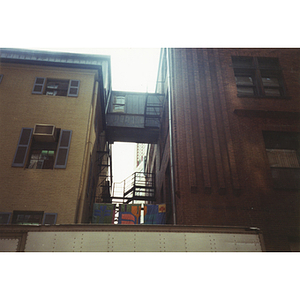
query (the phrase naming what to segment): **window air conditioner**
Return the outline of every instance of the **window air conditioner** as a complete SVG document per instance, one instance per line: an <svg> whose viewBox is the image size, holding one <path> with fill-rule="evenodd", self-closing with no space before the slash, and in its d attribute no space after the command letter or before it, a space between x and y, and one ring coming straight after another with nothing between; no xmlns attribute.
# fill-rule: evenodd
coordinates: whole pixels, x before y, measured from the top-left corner
<svg viewBox="0 0 300 300"><path fill-rule="evenodd" d="M55 141L56 133L56 129L54 125L36 124L34 128L33 136L35 140L43 142L53 142Z"/></svg>

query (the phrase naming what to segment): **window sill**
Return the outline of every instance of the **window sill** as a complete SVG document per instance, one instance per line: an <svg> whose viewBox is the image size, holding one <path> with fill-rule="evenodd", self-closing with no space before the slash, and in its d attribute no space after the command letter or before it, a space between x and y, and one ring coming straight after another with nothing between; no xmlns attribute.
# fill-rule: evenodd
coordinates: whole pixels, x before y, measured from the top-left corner
<svg viewBox="0 0 300 300"><path fill-rule="evenodd" d="M237 94L237 97L240 98L247 98L260 99L258 98L265 99L270 99L279 100L286 99L284 100L289 100L293 99L289 96L259 96L247 95Z"/></svg>

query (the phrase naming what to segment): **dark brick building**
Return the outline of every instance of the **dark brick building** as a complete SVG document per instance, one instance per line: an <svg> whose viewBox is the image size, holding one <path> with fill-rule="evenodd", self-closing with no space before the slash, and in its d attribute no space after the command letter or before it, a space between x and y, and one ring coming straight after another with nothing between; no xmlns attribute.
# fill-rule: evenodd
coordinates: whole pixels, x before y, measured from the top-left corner
<svg viewBox="0 0 300 300"><path fill-rule="evenodd" d="M156 94L166 94L158 144L150 147L147 160L147 171L156 173L156 197L158 202L167 203L168 211L168 223L192 225L218 225L259 227L264 235L266 249L270 251L280 251L299 250L299 239L300 137L299 119L300 105L300 49L163 49L161 55Z"/></svg>

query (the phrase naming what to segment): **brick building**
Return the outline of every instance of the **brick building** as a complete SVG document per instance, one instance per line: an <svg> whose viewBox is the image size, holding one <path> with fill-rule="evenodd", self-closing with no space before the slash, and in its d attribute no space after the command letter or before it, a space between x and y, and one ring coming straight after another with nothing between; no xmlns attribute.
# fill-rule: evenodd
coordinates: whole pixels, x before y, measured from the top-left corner
<svg viewBox="0 0 300 300"><path fill-rule="evenodd" d="M110 96L111 90L110 67L110 56L89 55L10 49L0 49L0 109L1 131L0 196L0 224L7 224L33 223L42 224L68 224L88 222L91 215L92 202L97 191L99 167L100 162L96 151L103 151L106 146L103 130L105 123L103 115L105 106Z"/></svg>
<svg viewBox="0 0 300 300"><path fill-rule="evenodd" d="M299 209L300 167L299 162L300 140L299 116L300 72L300 49L163 49L161 53L156 93L166 94L158 144L149 147L147 162L147 171L156 173L156 198L158 203L167 203L169 213L168 224L240 226L257 227L262 230L267 250L299 250Z"/></svg>

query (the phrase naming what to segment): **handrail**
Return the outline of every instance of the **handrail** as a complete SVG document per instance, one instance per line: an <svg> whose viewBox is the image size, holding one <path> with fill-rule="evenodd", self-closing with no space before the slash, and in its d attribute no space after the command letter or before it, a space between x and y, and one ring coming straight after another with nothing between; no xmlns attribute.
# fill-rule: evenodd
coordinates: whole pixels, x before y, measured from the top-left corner
<svg viewBox="0 0 300 300"><path fill-rule="evenodd" d="M145 198L154 198L155 194L155 182L154 178L155 174L151 173L135 172L129 176L121 182L115 182L113 185L113 189L112 198L119 199L121 198L126 199L140 198L142 200L147 200L152 201Z"/></svg>

